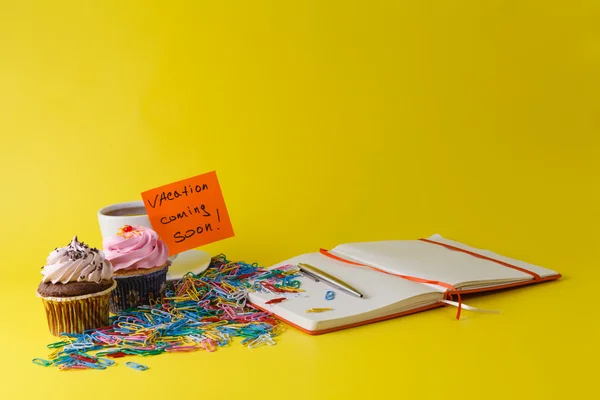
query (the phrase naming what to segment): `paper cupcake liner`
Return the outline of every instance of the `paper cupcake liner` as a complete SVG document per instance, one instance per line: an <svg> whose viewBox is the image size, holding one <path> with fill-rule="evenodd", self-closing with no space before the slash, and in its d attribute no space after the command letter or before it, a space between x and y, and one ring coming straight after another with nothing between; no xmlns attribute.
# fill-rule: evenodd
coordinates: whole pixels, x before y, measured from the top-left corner
<svg viewBox="0 0 600 400"><path fill-rule="evenodd" d="M96 293L72 297L45 297L37 294L42 300L46 313L49 330L53 335L58 336L62 333L82 333L86 330L107 326L109 323L109 298L111 293L117 286L116 280L109 289Z"/></svg>
<svg viewBox="0 0 600 400"><path fill-rule="evenodd" d="M143 305L149 305L151 301L162 299L166 286L166 278L168 266L165 267L156 271L146 274L119 277L113 276L117 283L117 287L110 297L110 311L116 314L126 309Z"/></svg>

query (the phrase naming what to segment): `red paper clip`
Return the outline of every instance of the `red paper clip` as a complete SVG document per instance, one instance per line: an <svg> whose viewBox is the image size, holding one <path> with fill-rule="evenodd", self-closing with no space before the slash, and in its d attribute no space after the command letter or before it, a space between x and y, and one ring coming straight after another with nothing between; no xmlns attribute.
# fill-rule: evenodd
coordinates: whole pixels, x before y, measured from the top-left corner
<svg viewBox="0 0 600 400"><path fill-rule="evenodd" d="M60 370L78 369L88 369L90 368L83 365L68 365L70 366L64 365L59 366Z"/></svg>
<svg viewBox="0 0 600 400"><path fill-rule="evenodd" d="M247 273L249 274L245 274L239 275L232 279L237 280L248 278L251 277L255 275L255 273Z"/></svg>
<svg viewBox="0 0 600 400"><path fill-rule="evenodd" d="M115 358L120 358L125 356L126 354L122 352L114 352L112 353L108 353L107 352L106 357Z"/></svg>
<svg viewBox="0 0 600 400"><path fill-rule="evenodd" d="M270 300L264 303L267 304L273 304L280 303L288 299L284 297L280 297L282 298L275 298Z"/></svg>
<svg viewBox="0 0 600 400"><path fill-rule="evenodd" d="M284 287L279 287L278 289L282 292L297 293L300 291L294 288Z"/></svg>
<svg viewBox="0 0 600 400"><path fill-rule="evenodd" d="M276 287L272 284L264 281L260 283L263 287L273 292L277 292L282 293L283 291L284 290L279 290L281 289Z"/></svg>
<svg viewBox="0 0 600 400"><path fill-rule="evenodd" d="M70 354L70 357L77 360L92 363L97 363L97 360L93 358L85 356L78 354Z"/></svg>

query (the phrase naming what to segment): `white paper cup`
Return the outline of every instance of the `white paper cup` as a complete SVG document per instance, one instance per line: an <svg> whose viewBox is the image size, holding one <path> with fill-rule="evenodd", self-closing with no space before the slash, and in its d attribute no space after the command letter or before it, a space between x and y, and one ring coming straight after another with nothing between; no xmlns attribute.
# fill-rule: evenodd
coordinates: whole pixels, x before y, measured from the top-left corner
<svg viewBox="0 0 600 400"><path fill-rule="evenodd" d="M98 220L103 240L117 234L118 229L126 225L134 226L135 225L152 228L147 214L139 215L107 215L110 213L124 209L138 207L144 207L144 203L141 201L124 202L111 205L104 207L98 211Z"/></svg>

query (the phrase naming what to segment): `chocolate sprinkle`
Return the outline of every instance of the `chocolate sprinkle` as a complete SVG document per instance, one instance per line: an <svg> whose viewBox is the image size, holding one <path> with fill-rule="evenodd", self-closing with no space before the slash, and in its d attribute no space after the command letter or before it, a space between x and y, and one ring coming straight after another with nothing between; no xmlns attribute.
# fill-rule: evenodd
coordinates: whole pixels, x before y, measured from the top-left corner
<svg viewBox="0 0 600 400"><path fill-rule="evenodd" d="M86 258L88 254L89 246L83 242L79 242L76 235L71 243L66 247L66 254L70 259L74 261L79 259ZM94 250L98 250L94 248Z"/></svg>

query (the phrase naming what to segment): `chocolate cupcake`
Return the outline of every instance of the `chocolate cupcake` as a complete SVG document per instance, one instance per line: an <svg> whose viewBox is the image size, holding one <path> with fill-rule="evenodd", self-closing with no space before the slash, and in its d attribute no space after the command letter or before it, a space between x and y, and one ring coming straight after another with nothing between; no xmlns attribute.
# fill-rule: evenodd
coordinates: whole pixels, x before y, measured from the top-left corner
<svg viewBox="0 0 600 400"><path fill-rule="evenodd" d="M114 270L114 278L117 283L117 288L110 297L110 311L116 313L129 308L148 304L163 297L166 286L166 277L169 267L167 246L158 236L154 230L143 226L131 226L127 225L117 231L117 235L104 239L103 246L107 258L112 263Z"/></svg>
<svg viewBox="0 0 600 400"><path fill-rule="evenodd" d="M63 333L81 333L86 330L106 326L109 322L109 295L118 286L113 277L113 269L111 264L105 257L103 252L95 248L91 248L74 237L68 246L56 249L49 254L46 264L42 269L43 278L37 289L37 295L42 299L46 312L50 332L57 336Z"/></svg>

